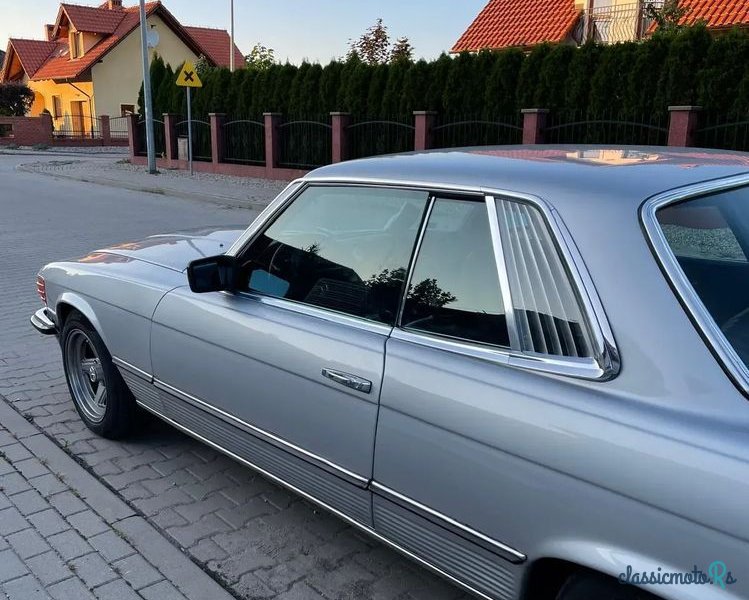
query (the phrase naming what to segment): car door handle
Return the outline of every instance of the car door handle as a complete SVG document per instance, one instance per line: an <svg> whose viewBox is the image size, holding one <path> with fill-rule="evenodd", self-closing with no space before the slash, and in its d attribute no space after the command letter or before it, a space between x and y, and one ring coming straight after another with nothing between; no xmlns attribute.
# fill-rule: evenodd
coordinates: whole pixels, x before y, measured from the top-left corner
<svg viewBox="0 0 749 600"><path fill-rule="evenodd" d="M322 374L323 376L337 383L363 393L369 394L371 391L372 385L371 381L346 373L326 368L322 368Z"/></svg>

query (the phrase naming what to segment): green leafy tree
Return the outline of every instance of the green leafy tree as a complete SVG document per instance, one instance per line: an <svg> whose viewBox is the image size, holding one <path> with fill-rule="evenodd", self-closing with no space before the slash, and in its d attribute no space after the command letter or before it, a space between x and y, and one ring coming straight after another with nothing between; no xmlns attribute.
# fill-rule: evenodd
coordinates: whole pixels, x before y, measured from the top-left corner
<svg viewBox="0 0 749 600"><path fill-rule="evenodd" d="M347 86L347 82L357 68L362 62L362 60L356 52L353 52L348 55L340 70L339 83L336 94L336 102L337 110L343 110L347 99L346 96L348 91Z"/></svg>
<svg viewBox="0 0 749 600"><path fill-rule="evenodd" d="M349 40L349 52L347 56L348 60L356 56L366 64L373 65L386 63L390 58L390 38L387 27L380 18L356 40Z"/></svg>
<svg viewBox="0 0 749 600"><path fill-rule="evenodd" d="M300 96L300 105L303 114L317 118L321 117L328 112L321 106L319 90L323 70L320 64L316 63L309 66L303 81Z"/></svg>
<svg viewBox="0 0 749 600"><path fill-rule="evenodd" d="M429 64L424 60L419 60L406 72L399 111L401 115L410 115L416 110L425 110L424 103L430 81L429 80L430 71ZM370 95L374 92L370 86Z"/></svg>
<svg viewBox="0 0 749 600"><path fill-rule="evenodd" d="M400 61L411 62L413 61L414 48L407 37L399 37L396 41L390 51L390 56L389 58L390 62L396 62Z"/></svg>
<svg viewBox="0 0 749 600"><path fill-rule="evenodd" d="M287 62L282 65L275 65L266 71L266 75L268 82L270 99L269 104L271 111L285 113L290 112L291 96L290 90L300 68Z"/></svg>
<svg viewBox="0 0 749 600"><path fill-rule="evenodd" d="M651 2L645 3L644 12L645 17L654 22L660 31L671 31L683 28L683 19L690 11L689 7L682 6L679 0L665 0L662 5Z"/></svg>
<svg viewBox="0 0 749 600"><path fill-rule="evenodd" d="M363 116L368 114L368 104L369 90L371 79L373 72L376 68L365 63L359 63L351 74L346 82L346 91L344 105L345 110L357 116Z"/></svg>
<svg viewBox="0 0 749 600"><path fill-rule="evenodd" d="M699 95L698 75L705 63L712 42L712 38L706 27L701 24L695 26L682 29L675 33L660 77L656 99L656 105L666 107L670 105L695 105Z"/></svg>
<svg viewBox="0 0 749 600"><path fill-rule="evenodd" d="M599 65L591 79L591 88L589 109L597 116L608 115L620 116L624 111L628 85L627 78L623 76L628 70L634 61L641 44L633 42L608 45L603 49Z"/></svg>
<svg viewBox="0 0 749 600"><path fill-rule="evenodd" d="M536 91L538 87L540 70L544 60L551 50L551 46L546 43L537 46L528 54L524 61L520 71L517 92L517 101L520 108L546 108L535 106L535 101Z"/></svg>
<svg viewBox="0 0 749 600"><path fill-rule="evenodd" d="M194 66L198 77L202 79L208 72L214 68L209 61L206 56L201 54L197 60Z"/></svg>
<svg viewBox="0 0 749 600"><path fill-rule="evenodd" d="M444 87L443 98L443 107L446 114L454 116L474 116L480 111L484 96L485 87L481 85L481 93L478 93L477 84L481 76L477 70L477 64L479 57L468 52L464 52L454 59L450 67Z"/></svg>
<svg viewBox="0 0 749 600"><path fill-rule="evenodd" d="M254 80L257 75L255 71L249 70L244 70L244 75L236 104L236 108L234 114L235 117L241 119L256 119L260 116L251 112L253 88Z"/></svg>
<svg viewBox="0 0 749 600"><path fill-rule="evenodd" d="M152 99L153 101L154 114L157 115L156 95L166 74L166 65L160 55L155 54L151 62L149 70L150 75ZM138 99L138 111L141 116L145 116L145 99L143 86L141 83Z"/></svg>
<svg viewBox="0 0 749 600"><path fill-rule="evenodd" d="M30 88L23 84L13 83L0 83L0 116L11 116L18 117L25 116L30 110L34 100L34 93Z"/></svg>
<svg viewBox="0 0 749 600"><path fill-rule="evenodd" d="M715 38L708 51L704 66L699 75L699 105L710 111L731 112L738 97L741 83L749 63L749 35L735 27L727 34Z"/></svg>
<svg viewBox="0 0 749 600"><path fill-rule="evenodd" d="M658 32L645 42L639 45L634 60L625 72L627 80L627 88L624 105L624 113L633 118L646 118L652 115L666 115L666 106L660 106L655 102L660 79L673 36L664 32Z"/></svg>
<svg viewBox="0 0 749 600"><path fill-rule="evenodd" d="M304 102L302 97L304 86L304 81L311 65L306 61L301 64L296 73L288 91L289 101L289 105L286 111L280 112L287 112L291 115L296 116L308 116L304 114L303 105ZM275 108L272 110L281 110Z"/></svg>
<svg viewBox="0 0 749 600"><path fill-rule="evenodd" d="M245 78L249 71L246 69L240 69L232 73L226 100L226 113L231 116L234 116L238 114L239 100L241 94L241 90L244 83Z"/></svg>
<svg viewBox="0 0 749 600"><path fill-rule="evenodd" d="M320 105L323 112L327 113L343 109L338 102L338 92L340 85L343 66L339 61L332 61L322 69L323 70L320 81L319 96Z"/></svg>
<svg viewBox="0 0 749 600"><path fill-rule="evenodd" d="M566 102L566 90L569 79L569 67L578 50L572 46L559 44L553 47L543 59L538 77L538 84L534 98L534 106L557 110L565 106Z"/></svg>
<svg viewBox="0 0 749 600"><path fill-rule="evenodd" d="M429 78L430 82L425 100L426 110L436 111L441 113L444 112L443 100L445 88L450 71L454 60L450 55L443 53L438 59L430 64L430 73Z"/></svg>
<svg viewBox="0 0 749 600"><path fill-rule="evenodd" d="M386 119L391 118L408 117L408 115L399 115L400 105L404 87L406 75L412 66L408 63L400 61L390 65L388 71L388 77L380 107L381 115ZM376 107L369 107L372 112L376 111Z"/></svg>
<svg viewBox="0 0 749 600"><path fill-rule="evenodd" d="M566 89L565 107L573 107L582 111L587 110L590 102L591 74L596 72L600 62L603 46L588 41L576 51L569 65Z"/></svg>
<svg viewBox="0 0 749 600"><path fill-rule="evenodd" d="M520 49L510 49L497 53L497 58L487 78L484 96L484 117L490 120L500 117L510 116L517 112L516 92L519 75L525 55Z"/></svg>
<svg viewBox="0 0 749 600"><path fill-rule="evenodd" d="M245 56L245 64L247 68L258 70L267 70L276 63L275 55L275 51L271 48L265 46L258 42L252 49L249 54Z"/></svg>

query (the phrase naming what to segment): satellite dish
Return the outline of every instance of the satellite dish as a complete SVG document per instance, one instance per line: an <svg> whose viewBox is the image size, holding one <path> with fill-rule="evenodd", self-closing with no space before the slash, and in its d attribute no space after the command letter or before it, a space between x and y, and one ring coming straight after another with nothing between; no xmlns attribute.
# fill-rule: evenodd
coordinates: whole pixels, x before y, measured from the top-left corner
<svg viewBox="0 0 749 600"><path fill-rule="evenodd" d="M147 33L147 42L148 48L152 48L152 49L157 47L160 41L160 36L158 32L154 29L149 29Z"/></svg>

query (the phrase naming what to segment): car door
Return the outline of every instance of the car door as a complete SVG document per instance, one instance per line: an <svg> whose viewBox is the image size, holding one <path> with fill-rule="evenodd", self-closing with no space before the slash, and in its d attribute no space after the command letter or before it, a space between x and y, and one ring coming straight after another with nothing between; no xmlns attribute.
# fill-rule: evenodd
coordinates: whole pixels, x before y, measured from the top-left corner
<svg viewBox="0 0 749 600"><path fill-rule="evenodd" d="M388 342L375 454L373 511L375 530L487 597L508 598L517 592L519 570L513 565L524 562L523 537L533 521L545 518L540 470L517 458L518 453L539 451L539 433L547 427L538 388L539 376L507 365L563 371L582 377L600 377L589 332L564 267L539 209L525 203L477 197L436 197L432 203L415 258L400 321ZM540 377L549 397L571 393L570 389Z"/></svg>
<svg viewBox="0 0 749 600"><path fill-rule="evenodd" d="M376 424L386 341L394 323L408 265L428 199L427 192L361 186L309 185L291 198L239 253L238 287L235 293L220 292L197 295L184 286L165 296L153 318L152 347L154 378L160 392L161 409L171 420L301 491L362 522L370 523L370 494L365 489L371 477Z"/></svg>

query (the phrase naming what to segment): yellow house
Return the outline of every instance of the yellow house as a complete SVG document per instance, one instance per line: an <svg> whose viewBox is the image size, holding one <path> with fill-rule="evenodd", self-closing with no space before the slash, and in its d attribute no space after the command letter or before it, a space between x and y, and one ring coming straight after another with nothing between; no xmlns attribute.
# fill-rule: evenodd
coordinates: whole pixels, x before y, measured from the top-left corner
<svg viewBox="0 0 749 600"><path fill-rule="evenodd" d="M52 115L55 129L76 136L84 136L97 129L97 116L119 117L136 111L138 94L142 80L141 37L138 6L124 7L121 0L109 0L97 6L61 4L54 24L45 25L45 40L10 39L0 81L21 82L26 84L36 93L30 116L37 116L45 109ZM158 1L147 3L148 38L151 57L156 53L175 67L186 60L195 61L202 55L212 66L230 66L230 48L235 54L235 64L243 64L243 57L235 45L232 50L229 34L222 30L184 26Z"/></svg>

